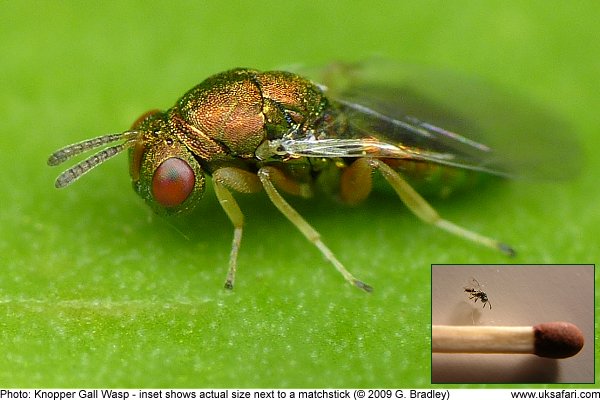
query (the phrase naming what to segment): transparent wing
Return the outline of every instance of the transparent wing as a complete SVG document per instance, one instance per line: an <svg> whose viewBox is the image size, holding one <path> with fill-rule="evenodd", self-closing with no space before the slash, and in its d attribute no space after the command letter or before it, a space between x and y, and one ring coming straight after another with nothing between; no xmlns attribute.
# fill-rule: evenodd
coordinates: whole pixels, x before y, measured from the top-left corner
<svg viewBox="0 0 600 400"><path fill-rule="evenodd" d="M509 172L501 170L492 166L485 166L477 157L458 156L456 152L428 150L420 147L402 145L401 147L371 138L367 139L325 139L317 140L311 139L301 140L293 139L272 141L270 145L280 153L295 156L330 158L353 158L363 157L408 159L432 162L449 166L474 170L504 176L511 176Z"/></svg>
<svg viewBox="0 0 600 400"><path fill-rule="evenodd" d="M476 291L482 291L482 289L479 283L475 278L471 277L466 285L467 286L464 286L465 291L471 292Z"/></svg>
<svg viewBox="0 0 600 400"><path fill-rule="evenodd" d="M477 79L464 77L446 71L430 70L379 60L374 60L359 64L337 64L317 70L306 70L304 74L322 85L328 96L334 99L347 120L350 134L340 143L317 144L307 140L295 145L287 144L289 151L306 156L339 157L357 157L361 156L413 158L508 176L558 179L573 177L580 170L581 150L572 128L561 118L510 90L503 90Z"/></svg>

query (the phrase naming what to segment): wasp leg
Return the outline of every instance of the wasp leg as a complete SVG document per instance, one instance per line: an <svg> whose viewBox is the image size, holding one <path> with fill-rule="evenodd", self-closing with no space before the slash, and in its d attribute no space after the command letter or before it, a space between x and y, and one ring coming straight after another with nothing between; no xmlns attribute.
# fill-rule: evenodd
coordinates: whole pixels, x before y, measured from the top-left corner
<svg viewBox="0 0 600 400"><path fill-rule="evenodd" d="M343 170L340 180L340 198L345 204L352 205L358 204L367 198L371 191L372 187L372 174L373 170L365 158L359 158Z"/></svg>
<svg viewBox="0 0 600 400"><path fill-rule="evenodd" d="M267 194L272 202L287 219L295 225L298 230L311 242L312 242L343 276L348 282L355 286L368 292L372 292L372 287L354 277L341 263L327 246L321 241L320 234L283 198L272 182L284 179L285 175L274 167L267 166L261 168L258 172L258 176Z"/></svg>
<svg viewBox="0 0 600 400"><path fill-rule="evenodd" d="M283 191L287 193L295 196L299 196L305 198L309 198L313 196L313 192L312 187L308 184L304 183L300 183L294 180L289 178L280 170L274 167L264 167L268 168L270 181L278 188Z"/></svg>
<svg viewBox="0 0 600 400"><path fill-rule="evenodd" d="M225 283L225 289L232 289L234 284L237 265L237 258L242 236L244 217L242 212L233 196L227 187L242 193L254 193L261 190L261 184L256 175L247 171L230 167L224 167L216 170L213 174L213 181L215 192L220 204L234 226L234 233L229 261L229 267Z"/></svg>
<svg viewBox="0 0 600 400"><path fill-rule="evenodd" d="M393 188L408 208L419 218L425 222L434 225L460 237L497 250L510 256L515 256L515 251L508 245L466 229L442 218L440 216L423 197L416 192L404 179L400 174L382 161L377 159L369 159L369 163L373 169L378 169L387 181Z"/></svg>

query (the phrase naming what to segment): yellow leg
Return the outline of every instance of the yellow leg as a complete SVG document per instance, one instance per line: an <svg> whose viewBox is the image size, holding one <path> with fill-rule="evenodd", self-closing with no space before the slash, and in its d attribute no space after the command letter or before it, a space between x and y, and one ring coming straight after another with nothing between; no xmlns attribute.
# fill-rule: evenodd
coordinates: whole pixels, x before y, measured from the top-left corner
<svg viewBox="0 0 600 400"><path fill-rule="evenodd" d="M235 168L227 167L216 170L213 174L213 182L216 195L220 204L234 226L234 232L229 261L229 267L225 283L225 288L232 289L234 284L237 265L237 258L242 236L244 217L242 212L227 186L239 192L250 193L261 191L261 185L256 175L249 172Z"/></svg>
<svg viewBox="0 0 600 400"><path fill-rule="evenodd" d="M309 184L301 183L289 178L280 170L274 167L268 167L270 172L269 174L271 182L279 189L286 193L296 196L299 196L304 198L308 198L312 197L313 193L312 188Z"/></svg>
<svg viewBox="0 0 600 400"><path fill-rule="evenodd" d="M378 169L387 181L393 188L405 204L415 215L426 223L434 225L451 233L484 246L489 247L511 256L515 255L514 249L508 245L466 229L442 218L421 195L420 195L404 180L400 174L382 161L377 159L369 159L369 163L373 169Z"/></svg>
<svg viewBox="0 0 600 400"><path fill-rule="evenodd" d="M264 189L272 202L287 219L294 224L306 238L318 248L321 252L343 276L348 282L355 286L368 292L372 292L372 287L354 277L341 263L335 256L331 250L323 243L318 232L279 194L273 183L273 176L277 176L277 179L282 179L283 175L274 167L267 166L260 169L258 175Z"/></svg>
<svg viewBox="0 0 600 400"><path fill-rule="evenodd" d="M340 199L346 204L351 205L355 205L360 203L367 198L371 191L372 187L372 174L373 170L366 158L359 158L343 170L340 180Z"/></svg>

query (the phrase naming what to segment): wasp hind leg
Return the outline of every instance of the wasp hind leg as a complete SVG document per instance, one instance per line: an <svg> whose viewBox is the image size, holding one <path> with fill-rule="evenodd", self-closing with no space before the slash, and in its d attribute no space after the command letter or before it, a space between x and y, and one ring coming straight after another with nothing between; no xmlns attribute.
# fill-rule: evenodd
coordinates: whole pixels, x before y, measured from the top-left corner
<svg viewBox="0 0 600 400"><path fill-rule="evenodd" d="M372 174L373 170L366 158L358 158L356 160L343 170L340 180L339 195L342 202L348 205L355 205L360 203L368 197L372 188Z"/></svg>
<svg viewBox="0 0 600 400"><path fill-rule="evenodd" d="M466 229L447 220L443 219L431 205L407 183L401 175L381 160L372 158L368 160L372 169L377 169L396 192L403 202L416 216L426 223L434 225L455 235L479 244L499 251L509 256L514 256L516 251L510 246L496 240Z"/></svg>

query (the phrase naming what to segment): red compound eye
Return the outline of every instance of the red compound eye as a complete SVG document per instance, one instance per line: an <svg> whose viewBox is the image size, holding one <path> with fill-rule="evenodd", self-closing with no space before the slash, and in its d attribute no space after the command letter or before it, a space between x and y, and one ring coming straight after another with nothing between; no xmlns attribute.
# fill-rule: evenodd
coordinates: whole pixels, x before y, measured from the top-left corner
<svg viewBox="0 0 600 400"><path fill-rule="evenodd" d="M183 203L193 191L195 183L195 177L194 172L188 163L178 158L173 157L162 162L156 170L152 179L152 193L156 201L163 206L168 207L175 207Z"/></svg>

